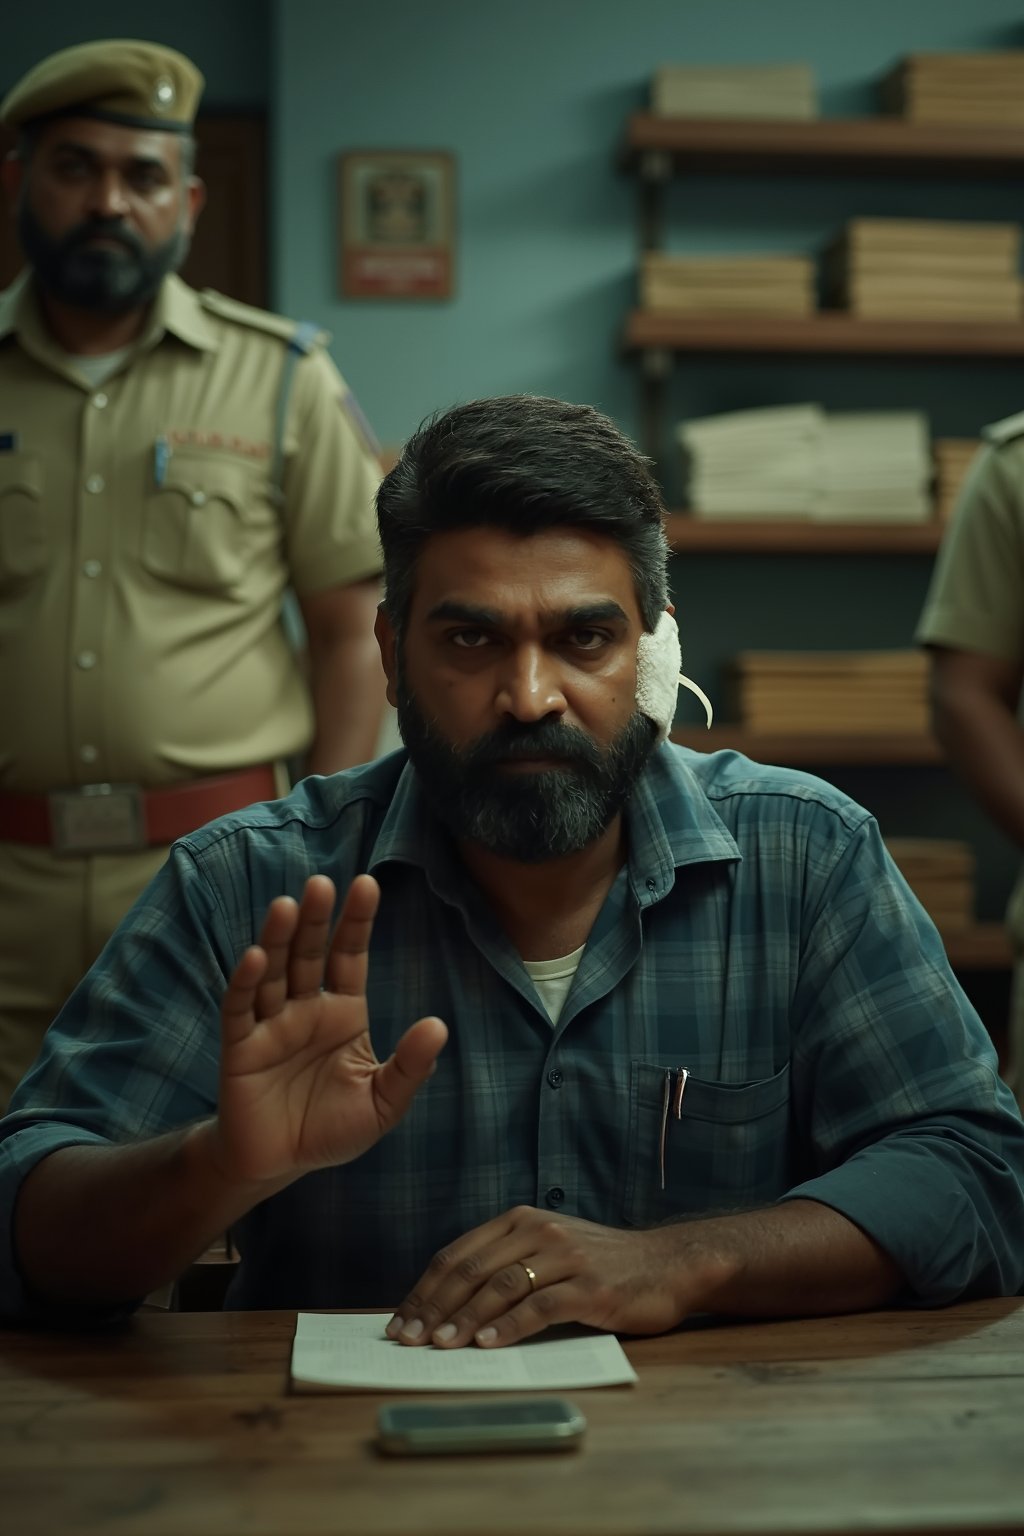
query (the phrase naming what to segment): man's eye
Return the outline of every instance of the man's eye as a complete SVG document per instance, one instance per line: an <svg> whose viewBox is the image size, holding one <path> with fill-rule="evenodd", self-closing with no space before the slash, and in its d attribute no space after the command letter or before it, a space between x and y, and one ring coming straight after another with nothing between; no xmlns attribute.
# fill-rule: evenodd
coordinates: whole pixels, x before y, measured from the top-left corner
<svg viewBox="0 0 1024 1536"><path fill-rule="evenodd" d="M489 643L489 637L486 632L474 629L462 629L452 633L449 638L456 647L466 649L481 649Z"/></svg>
<svg viewBox="0 0 1024 1536"><path fill-rule="evenodd" d="M606 644L608 637L604 631L593 629L581 629L572 632L569 638L571 643L575 649L583 651L596 651L600 649Z"/></svg>
<svg viewBox="0 0 1024 1536"><path fill-rule="evenodd" d="M131 177L132 184L137 190L145 192L154 190L164 185L165 179L161 172L153 168L145 168L134 172Z"/></svg>

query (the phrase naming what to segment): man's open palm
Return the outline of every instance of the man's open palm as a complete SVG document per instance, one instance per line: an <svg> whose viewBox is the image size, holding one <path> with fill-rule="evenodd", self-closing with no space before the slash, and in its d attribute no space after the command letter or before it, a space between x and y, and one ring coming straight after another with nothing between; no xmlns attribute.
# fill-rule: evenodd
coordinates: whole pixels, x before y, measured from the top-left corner
<svg viewBox="0 0 1024 1536"><path fill-rule="evenodd" d="M378 1062L370 1038L366 994L369 942L380 893L376 881L364 874L353 881L332 937L330 927L336 888L325 875L308 879L300 905L286 896L271 903L258 944L246 951L233 972L222 1006L222 1051L218 1129L219 1159L230 1178L263 1182L286 1181L312 1169L346 1163L360 1156L401 1119L447 1040L446 1026L436 1018L421 1019L407 1031L386 1063Z"/></svg>

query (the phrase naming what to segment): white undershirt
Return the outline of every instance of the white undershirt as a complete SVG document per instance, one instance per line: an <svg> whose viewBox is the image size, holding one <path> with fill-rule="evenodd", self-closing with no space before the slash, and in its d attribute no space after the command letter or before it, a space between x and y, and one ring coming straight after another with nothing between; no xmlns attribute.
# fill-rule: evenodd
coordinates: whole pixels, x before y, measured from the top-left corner
<svg viewBox="0 0 1024 1536"><path fill-rule="evenodd" d="M566 956L540 961L524 961L524 966L539 994L553 1025L557 1022L585 948L585 943Z"/></svg>
<svg viewBox="0 0 1024 1536"><path fill-rule="evenodd" d="M120 366L131 350L130 346L111 353L102 355L64 353L63 358L68 365L86 378L94 390L106 382Z"/></svg>

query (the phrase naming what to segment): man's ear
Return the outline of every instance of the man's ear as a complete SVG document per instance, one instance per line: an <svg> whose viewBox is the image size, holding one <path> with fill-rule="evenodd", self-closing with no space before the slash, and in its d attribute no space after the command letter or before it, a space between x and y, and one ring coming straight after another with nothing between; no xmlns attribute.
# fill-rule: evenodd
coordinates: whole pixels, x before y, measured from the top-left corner
<svg viewBox="0 0 1024 1536"><path fill-rule="evenodd" d="M15 207L23 181L25 165L15 151L11 149L0 162L0 185L2 185L5 197L11 209Z"/></svg>
<svg viewBox="0 0 1024 1536"><path fill-rule="evenodd" d="M382 663L387 679L387 700L392 707L397 707L397 681L396 651L397 643L394 628L382 604L378 606L374 629L375 636L380 650Z"/></svg>
<svg viewBox="0 0 1024 1536"><path fill-rule="evenodd" d="M192 233L199 216L206 203L207 197L206 185L199 177L191 176L186 183L186 201L188 233Z"/></svg>

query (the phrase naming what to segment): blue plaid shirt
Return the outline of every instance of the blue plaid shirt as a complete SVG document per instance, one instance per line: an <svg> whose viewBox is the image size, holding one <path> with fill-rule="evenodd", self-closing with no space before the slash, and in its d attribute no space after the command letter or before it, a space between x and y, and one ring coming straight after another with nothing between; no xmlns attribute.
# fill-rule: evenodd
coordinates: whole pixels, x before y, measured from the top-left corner
<svg viewBox="0 0 1024 1536"><path fill-rule="evenodd" d="M304 781L288 798L229 816L182 840L55 1022L0 1131L0 1229L7 1235L20 1180L41 1157L66 1144L144 1138L215 1112L220 998L238 955L256 939L269 901L324 871L343 889L358 871L373 871L383 891L369 962L369 1002L375 1048L382 1059L412 1020L437 1013L451 1028L438 1068L400 1126L354 1164L309 1175L252 1210L235 1232L242 1260L228 1303L240 1307L362 1307L395 1305L446 1241L521 1202L624 1228L808 1196L845 1214L893 1255L914 1298L933 1305L971 1294L1014 1293L1024 1284L1024 1125L1002 1083L988 1036L951 973L938 935L886 853L872 816L833 788L807 774L757 765L734 753L699 754L669 745L656 750L628 805L628 856L596 922L554 1029L524 967L424 802L402 752L352 772ZM26 1310L8 1237L0 1261L0 1307L8 1314ZM666 1072L690 1071L679 1120L670 1114L662 1155Z"/></svg>

